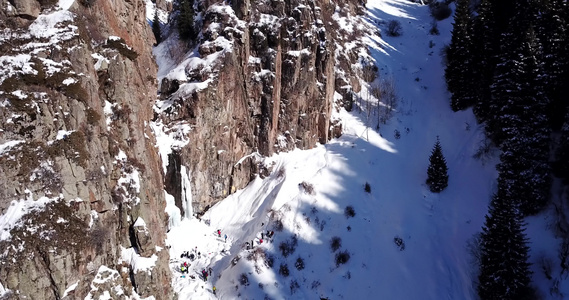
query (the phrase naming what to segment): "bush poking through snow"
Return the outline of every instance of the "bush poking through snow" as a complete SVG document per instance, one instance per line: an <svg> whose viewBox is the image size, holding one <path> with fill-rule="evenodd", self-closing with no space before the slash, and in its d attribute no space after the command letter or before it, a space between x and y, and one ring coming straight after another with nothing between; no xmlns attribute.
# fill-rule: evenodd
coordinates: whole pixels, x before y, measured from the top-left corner
<svg viewBox="0 0 569 300"><path fill-rule="evenodd" d="M242 273L239 278L239 283L243 286L248 286L249 284L249 282L248 277L246 273Z"/></svg>
<svg viewBox="0 0 569 300"><path fill-rule="evenodd" d="M295 250L298 243L298 240L296 236L292 236L291 238L284 241L280 243L279 248L283 257L287 257L292 254Z"/></svg>
<svg viewBox="0 0 569 300"><path fill-rule="evenodd" d="M295 263L295 266L298 271L299 269L299 271L304 269L305 267L304 260L300 257L298 257Z"/></svg>
<svg viewBox="0 0 569 300"><path fill-rule="evenodd" d="M284 166L282 166L278 169L277 174L277 178L283 178L286 174L286 170Z"/></svg>
<svg viewBox="0 0 569 300"><path fill-rule="evenodd" d="M346 264L349 260L350 259L350 255L348 251L346 250L342 251L340 251L340 252L336 254L335 259L336 263L336 267L337 267L342 264Z"/></svg>
<svg viewBox="0 0 569 300"><path fill-rule="evenodd" d="M312 184L305 181L303 181L300 185L304 192L305 193L310 195L314 195L315 194L314 187Z"/></svg>
<svg viewBox="0 0 569 300"><path fill-rule="evenodd" d="M291 295L295 293L300 287L297 281L295 280L291 280L290 285L290 289Z"/></svg>
<svg viewBox="0 0 569 300"><path fill-rule="evenodd" d="M313 281L311 284L311 289L315 289L319 287L321 284L320 282L316 280L317 281Z"/></svg>
<svg viewBox="0 0 569 300"><path fill-rule="evenodd" d="M341 238L337 236L336 236L332 238L330 242L330 246L332 251L333 252L337 251L341 246Z"/></svg>
<svg viewBox="0 0 569 300"><path fill-rule="evenodd" d="M355 217L356 214L354 209L352 205L346 207L344 213L346 217L346 218Z"/></svg>
<svg viewBox="0 0 569 300"><path fill-rule="evenodd" d="M400 22L396 20L390 20L387 25L387 33L389 36L396 37L402 35L402 27Z"/></svg>
<svg viewBox="0 0 569 300"><path fill-rule="evenodd" d="M369 62L363 66L362 71L362 78L367 82L373 82L377 77L378 71L378 67L373 64L372 62Z"/></svg>
<svg viewBox="0 0 569 300"><path fill-rule="evenodd" d="M231 261L232 266L235 266L237 264L241 257L238 255L234 257Z"/></svg>
<svg viewBox="0 0 569 300"><path fill-rule="evenodd" d="M272 254L266 254L264 259L264 263L267 268L272 268L274 264L274 258Z"/></svg>
<svg viewBox="0 0 569 300"><path fill-rule="evenodd" d="M369 183L367 181L364 186L364 188L365 192L370 193L371 193L371 187Z"/></svg>
<svg viewBox="0 0 569 300"><path fill-rule="evenodd" d="M440 21L445 19L449 17L452 13L452 11L450 7L446 3L442 2L436 2L436 1L429 4L429 9L432 17L437 20Z"/></svg>
<svg viewBox="0 0 569 300"><path fill-rule="evenodd" d="M274 225L273 225L275 230L279 232L283 232L282 231L284 227L283 223L282 222L280 219L278 219L274 221Z"/></svg>
<svg viewBox="0 0 569 300"><path fill-rule="evenodd" d="M431 22L431 27L429 31L429 34L432 35L439 35L440 33L439 29L438 28L438 24L434 19L432 23ZM432 48L431 45L430 48Z"/></svg>
<svg viewBox="0 0 569 300"><path fill-rule="evenodd" d="M288 277L290 274L288 267L288 265L286 264L281 264L279 268L279 274L284 277Z"/></svg>
<svg viewBox="0 0 569 300"><path fill-rule="evenodd" d="M405 244L402 238L398 236L395 236L394 238L394 242L397 247L398 247L400 251L403 251L405 248Z"/></svg>

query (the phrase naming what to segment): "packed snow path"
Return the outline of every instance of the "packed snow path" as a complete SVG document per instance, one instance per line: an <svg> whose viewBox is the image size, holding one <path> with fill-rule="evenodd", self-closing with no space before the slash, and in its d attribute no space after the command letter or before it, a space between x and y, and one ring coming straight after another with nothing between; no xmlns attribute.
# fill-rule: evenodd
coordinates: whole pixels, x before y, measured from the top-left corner
<svg viewBox="0 0 569 300"><path fill-rule="evenodd" d="M383 39L371 37L367 40L380 71L380 80L391 77L395 83L399 102L396 115L377 131L365 127L365 116L356 109L352 113L340 112L344 127L344 136L312 150L286 153L267 159L267 163L274 162L273 173L263 180L258 179L210 209L201 220L186 219L171 230L168 237L174 275L174 287L181 299L313 299L323 296L332 299L473 299L472 270L466 245L473 234L480 231L495 176L494 161L482 161L473 158L484 136L470 111L454 113L449 108L449 96L446 90L440 53L443 46L449 42L452 18L439 22L440 36L429 35L431 19L428 7L401 0L370 0L367 5L369 22L384 30ZM449 167L449 187L440 194L432 194L424 184L429 155L438 135ZM197 246L201 257L191 263L190 272L196 279L179 277L180 254ZM246 250L245 243L255 239L255 249L261 249L274 260L271 267L268 259L247 259L254 250ZM390 37L385 34L386 22L397 19L402 25L402 36ZM291 255L283 256L279 247L285 240L292 244L294 235L298 240ZM275 230L273 241L259 244L260 232ZM336 265L336 254L345 251L351 256L345 264ZM201 270L211 268L214 274L205 282L199 278ZM334 252L329 245L333 237L341 238L341 246ZM298 185L304 181L314 187L314 194L307 193ZM346 206L353 206L355 217L345 217ZM301 271L295 267L298 257L304 261L304 267ZM277 231L275 220L282 221L283 231ZM283 275L281 266L287 264L289 276ZM365 182L370 183L371 193L364 191ZM395 244L396 238L404 243L404 248ZM211 291L214 285L218 288L216 297ZM221 228L221 239L215 232Z"/></svg>

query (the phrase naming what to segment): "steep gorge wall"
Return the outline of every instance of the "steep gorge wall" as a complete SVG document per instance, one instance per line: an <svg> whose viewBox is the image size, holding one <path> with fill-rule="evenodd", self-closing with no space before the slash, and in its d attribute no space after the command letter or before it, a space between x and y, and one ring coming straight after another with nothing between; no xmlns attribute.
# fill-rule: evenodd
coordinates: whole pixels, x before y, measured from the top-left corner
<svg viewBox="0 0 569 300"><path fill-rule="evenodd" d="M13 213L15 208L28 207L47 201L45 209L28 209L29 215L23 216L16 228L2 228L11 234L0 243L0 284L10 290L13 299L61 299L69 287L77 284L64 299L83 299L89 294L95 298L107 291L114 300L136 292L143 297L152 295L159 299L172 299L170 272L168 268L169 256L164 244L167 222L160 159L155 149L153 135L148 124L153 115L152 106L156 93L156 66L150 50L154 39L145 18L145 2L137 0L82 1L93 3L87 8L76 0L67 11L56 8L58 1L42 0L0 0L0 53L3 69L0 73L0 122L5 125L0 132L0 214Z"/></svg>
<svg viewBox="0 0 569 300"><path fill-rule="evenodd" d="M331 123L335 90L345 95L350 91L360 89L353 65L359 58L357 53L362 47L355 47L352 57L338 57L337 44L343 42L338 22L332 17L337 11L353 16L363 11L363 2L349 1L332 2L324 0L253 1L240 0L231 2L231 7L220 3L204 1L196 5L203 17L200 26L198 58L185 65L185 80L176 75L165 76L161 84L161 101L158 105L157 121L167 124L187 123L191 128L188 135L190 143L177 151L178 161L190 170L192 197L194 211L201 212L235 191L247 185L255 175L268 175L271 166L258 165L256 155L269 156L276 152L312 148L318 143L326 143L333 135L338 136L342 130ZM171 185L168 191L181 203L181 182ZM352 34L351 39L357 39L363 32ZM337 72L340 68L345 76L339 77ZM344 62L341 67L335 65L340 61Z"/></svg>

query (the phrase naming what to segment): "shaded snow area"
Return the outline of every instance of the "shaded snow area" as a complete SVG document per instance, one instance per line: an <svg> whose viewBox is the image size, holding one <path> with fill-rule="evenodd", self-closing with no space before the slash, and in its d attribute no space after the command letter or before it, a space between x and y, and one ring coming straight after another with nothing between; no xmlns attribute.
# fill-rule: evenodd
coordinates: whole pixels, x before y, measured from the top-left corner
<svg viewBox="0 0 569 300"><path fill-rule="evenodd" d="M344 136L310 150L284 153L265 159L264 163L272 168L272 174L263 180L259 179L212 207L201 219L185 219L173 226L168 234L174 288L182 299L310 299L325 297L332 299L475 299L474 274L467 243L481 228L495 181L495 158L480 160L473 158L485 135L470 111L454 113L450 110L440 55L441 47L449 42L451 35L432 36L428 34L431 18L427 7L401 0L373 0L367 3L369 24L385 31L387 21L394 19L401 21L403 36L397 37L367 36L366 41L381 74L372 85L390 81L395 90L397 104L379 103L370 93L370 87L364 87L352 113L341 110L334 118L342 120ZM449 167L449 187L440 194L432 194L425 184L429 155L438 135ZM385 123L378 121L378 111L384 111L387 106L393 115ZM439 22L440 32L450 33L452 19ZM190 264L188 274L182 274L179 269L184 261ZM205 282L202 278L202 270L213 272ZM267 231L275 231L274 236L267 241ZM181 256L186 250L195 260ZM367 182L370 188L369 194L363 189ZM246 243L252 242L254 247L248 250ZM213 296L213 286L217 287L217 295Z"/></svg>

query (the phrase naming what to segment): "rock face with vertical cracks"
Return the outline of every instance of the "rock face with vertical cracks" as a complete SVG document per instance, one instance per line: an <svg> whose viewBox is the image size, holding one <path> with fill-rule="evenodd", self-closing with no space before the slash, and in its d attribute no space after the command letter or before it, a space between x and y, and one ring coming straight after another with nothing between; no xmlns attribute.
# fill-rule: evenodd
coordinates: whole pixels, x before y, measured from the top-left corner
<svg viewBox="0 0 569 300"><path fill-rule="evenodd" d="M148 124L153 114L152 107L157 90L155 77L156 66L151 53L154 38L145 18L145 1L138 0L75 1L67 11L56 8L57 1L24 1L0 0L0 59L3 65L0 75L0 121L3 125L0 140L0 214L14 216L14 212L28 212L14 224L0 232L0 283L14 299L83 299L88 296L97 299L107 291L114 300L137 293L141 297L153 296L157 299L172 299L171 276L168 266L169 256L164 244L167 220L160 160L155 148L155 141ZM137 269L130 263L138 259L154 260L154 267L145 270Z"/></svg>
<svg viewBox="0 0 569 300"><path fill-rule="evenodd" d="M348 82L357 80L352 64L358 60L357 50L352 57L343 57L343 66L335 66L338 61L337 45L341 40L337 18L332 16L338 8L346 16L361 13L365 1L342 1L335 3L325 0L289 0L283 1L261 0L237 0L228 5L212 1L201 1L199 7L203 22L200 26L202 38L197 45L199 55L185 66L186 79L168 75L161 82L161 100L157 106L157 119L165 124L190 123L189 145L179 150L177 162L189 168L194 211L202 212L211 205L246 185L258 174L267 173L266 167L258 164L256 157L296 148L309 149L320 143L324 144L332 137L341 135L341 127L331 124L331 116L335 90L345 92L353 90ZM343 81L338 81L336 72L341 69ZM352 37L355 41L361 33L354 30ZM171 190L178 203L179 192ZM336 81L343 82L342 90L336 86ZM170 172L175 172L175 166L169 166Z"/></svg>

